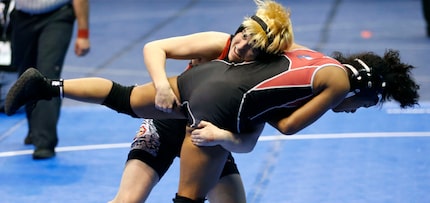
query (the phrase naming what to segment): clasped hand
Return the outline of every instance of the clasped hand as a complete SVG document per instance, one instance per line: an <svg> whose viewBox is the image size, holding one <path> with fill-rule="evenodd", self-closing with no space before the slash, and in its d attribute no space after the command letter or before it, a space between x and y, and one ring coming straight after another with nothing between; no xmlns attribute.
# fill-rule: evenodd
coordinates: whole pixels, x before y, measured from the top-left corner
<svg viewBox="0 0 430 203"><path fill-rule="evenodd" d="M196 145L199 146L209 146L222 145L222 144L231 140L231 133L228 131L221 129L209 122L205 121L201 121L195 130L194 128L191 132L191 142Z"/></svg>
<svg viewBox="0 0 430 203"><path fill-rule="evenodd" d="M156 92L155 101L155 108L161 111L169 113L172 112L172 109L177 106L180 106L180 103L170 86L164 86L166 87L157 88Z"/></svg>

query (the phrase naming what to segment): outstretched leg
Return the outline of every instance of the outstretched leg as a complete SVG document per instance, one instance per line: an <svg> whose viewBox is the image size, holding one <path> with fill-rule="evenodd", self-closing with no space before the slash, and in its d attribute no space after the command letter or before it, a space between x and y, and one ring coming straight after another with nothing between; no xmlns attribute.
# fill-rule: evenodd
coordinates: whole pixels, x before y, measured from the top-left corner
<svg viewBox="0 0 430 203"><path fill-rule="evenodd" d="M43 76L37 69L29 68L19 77L8 93L5 104L5 111L7 115L12 115L23 105L40 100L50 100L56 97L66 97L80 101L92 103L101 104L108 95L112 87L113 82L109 80L101 78L88 78L65 80L50 80Z"/></svg>
<svg viewBox="0 0 430 203"><path fill-rule="evenodd" d="M162 112L156 109L154 104L156 91L152 83L148 83L144 85L127 87L116 84L110 80L102 78L85 78L62 80L52 80L45 78L37 69L31 68L22 74L11 88L7 96L5 103L5 111L7 115L12 115L23 105L40 100L49 100L55 97L64 97L84 102L107 105L108 107L121 113L125 113L134 117L156 118L163 119L174 118L181 119L185 118L184 114L177 110L171 113ZM179 99L179 93L177 87L177 78L173 77L169 79L172 88Z"/></svg>

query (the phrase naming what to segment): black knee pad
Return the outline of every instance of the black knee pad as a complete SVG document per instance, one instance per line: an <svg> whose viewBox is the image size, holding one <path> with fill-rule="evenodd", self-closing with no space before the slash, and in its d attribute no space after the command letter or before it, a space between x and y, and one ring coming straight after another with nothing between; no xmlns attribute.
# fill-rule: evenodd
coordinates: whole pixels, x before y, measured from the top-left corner
<svg viewBox="0 0 430 203"><path fill-rule="evenodd" d="M192 200L192 199L178 195L177 193L175 197L173 200L174 203L204 203L205 201L205 199Z"/></svg>
<svg viewBox="0 0 430 203"><path fill-rule="evenodd" d="M134 86L123 86L117 83L113 82L113 85L108 95L102 104L120 113L123 113L131 116L135 118L140 118L133 111L131 107L130 102L131 91L133 90Z"/></svg>

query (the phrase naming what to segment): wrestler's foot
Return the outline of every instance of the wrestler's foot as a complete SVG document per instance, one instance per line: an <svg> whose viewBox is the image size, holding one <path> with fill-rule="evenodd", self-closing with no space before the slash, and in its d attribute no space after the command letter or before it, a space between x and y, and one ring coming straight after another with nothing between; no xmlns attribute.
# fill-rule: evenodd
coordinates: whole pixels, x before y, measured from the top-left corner
<svg viewBox="0 0 430 203"><path fill-rule="evenodd" d="M49 100L53 97L50 93L51 86L49 82L37 69L33 68L29 68L19 77L15 83L8 92L5 103L5 113L10 116L14 114L20 107L26 104L37 101L42 99Z"/></svg>

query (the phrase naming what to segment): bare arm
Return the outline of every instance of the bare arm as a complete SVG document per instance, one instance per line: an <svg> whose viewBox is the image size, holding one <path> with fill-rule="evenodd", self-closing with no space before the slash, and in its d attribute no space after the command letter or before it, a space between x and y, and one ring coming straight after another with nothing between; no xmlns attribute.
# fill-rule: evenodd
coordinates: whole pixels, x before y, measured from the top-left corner
<svg viewBox="0 0 430 203"><path fill-rule="evenodd" d="M326 67L319 71L316 76L314 84L314 89L320 93L304 105L286 117L276 121L268 122L282 133L286 135L290 135L294 134L308 126L317 120L326 112L339 104L345 97L349 90L349 82L346 72L337 67Z"/></svg>
<svg viewBox="0 0 430 203"><path fill-rule="evenodd" d="M264 127L264 124L259 125L254 128L251 133L247 133L235 134L229 131L221 129L217 127L211 123L206 121L201 121L197 129L192 130L191 135L191 139L192 143L198 146L210 146L221 145L225 149L232 152L239 153L245 153L250 152L253 150Z"/></svg>
<svg viewBox="0 0 430 203"><path fill-rule="evenodd" d="M90 47L89 34L88 35L89 29L89 7L88 0L73 0L73 5L75 16L76 16L78 32L77 37L75 43L75 54L78 56L82 56L86 55L89 51Z"/></svg>
<svg viewBox="0 0 430 203"><path fill-rule="evenodd" d="M222 51L230 35L222 32L204 32L182 36L153 41L146 44L143 49L144 61L150 75L157 91L156 104L161 110L167 110L171 109L174 102L179 103L178 99L172 94L170 87L167 81L166 67L165 66L167 58L176 59L197 59L200 61L207 61L215 59Z"/></svg>

